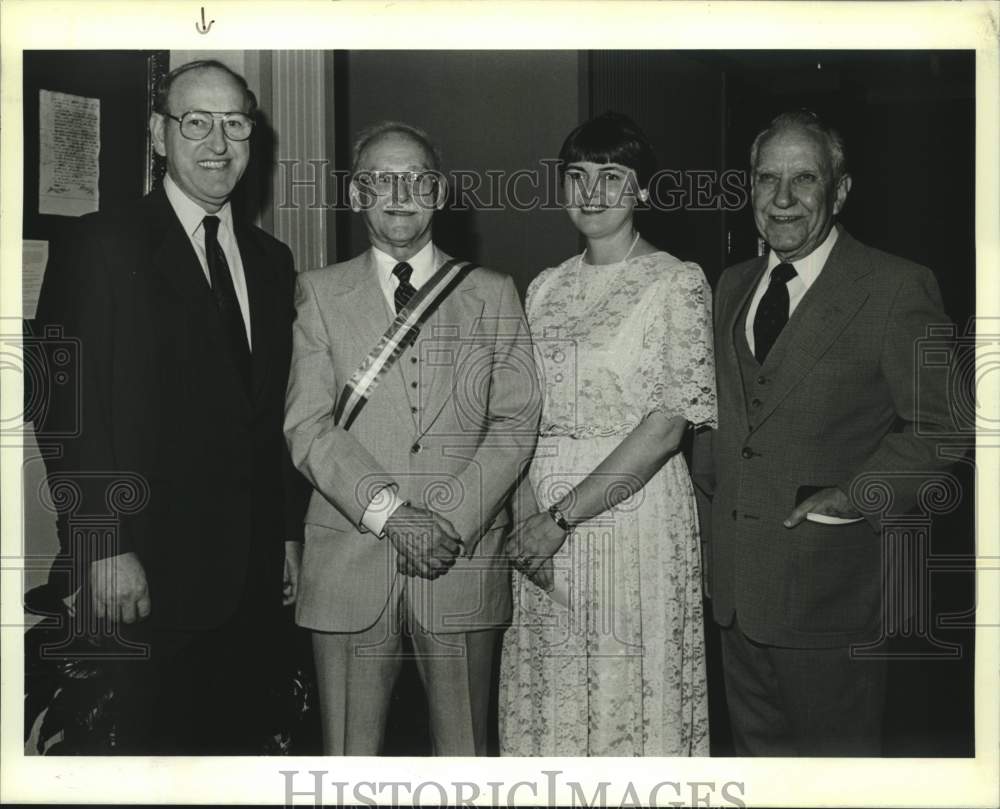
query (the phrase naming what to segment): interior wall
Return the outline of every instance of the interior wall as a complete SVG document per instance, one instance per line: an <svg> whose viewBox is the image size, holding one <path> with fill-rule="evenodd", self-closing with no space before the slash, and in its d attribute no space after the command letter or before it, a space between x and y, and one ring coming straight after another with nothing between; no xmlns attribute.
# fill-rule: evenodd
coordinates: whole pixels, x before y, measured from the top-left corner
<svg viewBox="0 0 1000 809"><path fill-rule="evenodd" d="M151 51L87 51L25 50L22 64L24 85L23 148L24 169L22 238L51 243L64 236L74 217L39 212L39 91L48 90L92 98L100 101L98 196L101 208L122 204L141 195L144 179L148 59L160 53ZM46 581L52 559L59 550L55 514L45 475L44 457L57 450L44 435L40 442L31 428L23 433L22 502L22 531L25 592ZM46 393L38 356L26 350L24 359L26 394L24 417L29 420L43 411ZM38 335L33 330L33 305L24 310L26 333Z"/></svg>
<svg viewBox="0 0 1000 809"><path fill-rule="evenodd" d="M653 147L659 172L674 172L677 179L665 176L651 184L650 193L657 204L637 213L636 224L646 239L677 258L697 262L713 285L727 264L725 231L718 179L724 156L724 83L720 67L697 60L682 51L591 51L586 55L590 117L612 110L630 116L644 132Z"/></svg>
<svg viewBox="0 0 1000 809"><path fill-rule="evenodd" d="M505 178L522 169L537 170L545 177L539 159L555 157L565 136L580 122L578 55L576 51L350 51L343 56L343 109L337 111L342 141L346 145L361 128L385 119L404 121L425 129L442 150L445 171L503 171ZM435 223L435 239L446 252L511 274L522 291L540 270L558 263L579 250L575 231L562 210L519 210L505 203L497 210L448 210ZM360 217L348 213L352 220L337 251L340 261L366 250L368 242ZM347 149L340 150L340 167L346 168ZM497 199L484 189L479 195L481 199ZM521 197L529 196L524 182Z"/></svg>
<svg viewBox="0 0 1000 809"><path fill-rule="evenodd" d="M170 55L169 68L172 70L186 63L197 60L213 59L221 62L234 71L244 76L252 88L259 86L259 72L248 73L248 69L255 66L256 60L252 58L248 60L248 54L252 55L257 52L251 52L240 50L171 50Z"/></svg>

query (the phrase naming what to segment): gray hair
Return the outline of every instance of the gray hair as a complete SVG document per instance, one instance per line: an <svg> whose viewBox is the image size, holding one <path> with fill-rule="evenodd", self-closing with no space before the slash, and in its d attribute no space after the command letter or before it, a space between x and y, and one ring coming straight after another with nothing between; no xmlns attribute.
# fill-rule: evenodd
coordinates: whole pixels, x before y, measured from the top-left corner
<svg viewBox="0 0 1000 809"><path fill-rule="evenodd" d="M828 125L816 114L808 110L803 109L794 111L784 112L775 117L768 126L757 134L751 147L750 158L751 171L755 171L759 150L763 143L783 131L791 129L802 129L820 137L826 145L831 164L833 178L836 183L847 173L847 159L844 141L839 132Z"/></svg>
<svg viewBox="0 0 1000 809"><path fill-rule="evenodd" d="M382 137L391 134L397 134L410 138L424 149L431 163L429 168L440 174L441 166L441 158L439 150L424 130L412 125L396 121L383 121L363 129L357 136L352 147L351 175L355 174L359 167L361 157L365 149Z"/></svg>

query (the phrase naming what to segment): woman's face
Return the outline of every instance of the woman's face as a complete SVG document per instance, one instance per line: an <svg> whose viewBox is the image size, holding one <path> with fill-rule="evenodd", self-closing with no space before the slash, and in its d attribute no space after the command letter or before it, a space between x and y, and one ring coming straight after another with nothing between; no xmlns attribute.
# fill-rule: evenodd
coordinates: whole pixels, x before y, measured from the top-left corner
<svg viewBox="0 0 1000 809"><path fill-rule="evenodd" d="M564 172L563 187L566 210L572 222L586 238L596 238L611 235L623 229L631 229L631 222L640 188L635 172L630 168L616 163L602 164L586 161L568 163Z"/></svg>

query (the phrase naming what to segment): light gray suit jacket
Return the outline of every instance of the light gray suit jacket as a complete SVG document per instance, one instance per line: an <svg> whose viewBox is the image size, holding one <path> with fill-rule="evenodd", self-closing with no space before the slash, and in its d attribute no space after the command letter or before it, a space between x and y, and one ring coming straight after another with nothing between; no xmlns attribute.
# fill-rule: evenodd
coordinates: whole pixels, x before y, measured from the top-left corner
<svg viewBox="0 0 1000 809"><path fill-rule="evenodd" d="M402 596L406 607L426 630L443 633L472 631L505 623L511 615L509 569L502 547L502 528L510 522L504 503L536 444L541 400L524 313L510 277L482 268L467 274L423 326L417 341L400 357L348 431L334 424L332 413L344 386L391 322L392 315L380 287L371 250L350 261L299 274L292 360L286 406L285 431L293 461L315 487L306 517L305 545L296 615L299 625L323 631L356 632L374 625L391 598ZM468 547L481 538L471 559L460 558L449 572L433 581L396 574L396 552L391 542L359 528L374 491L388 484L398 487L399 497L449 518Z"/></svg>

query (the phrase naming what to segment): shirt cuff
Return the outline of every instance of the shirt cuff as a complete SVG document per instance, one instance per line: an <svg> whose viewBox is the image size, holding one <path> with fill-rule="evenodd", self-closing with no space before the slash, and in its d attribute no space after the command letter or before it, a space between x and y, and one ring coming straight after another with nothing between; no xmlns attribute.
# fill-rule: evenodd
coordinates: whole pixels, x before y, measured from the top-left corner
<svg viewBox="0 0 1000 809"><path fill-rule="evenodd" d="M372 498L361 519L361 525L380 539L384 537L384 527L386 522L399 506L404 505L405 501L399 497L391 486L386 486L378 491Z"/></svg>

